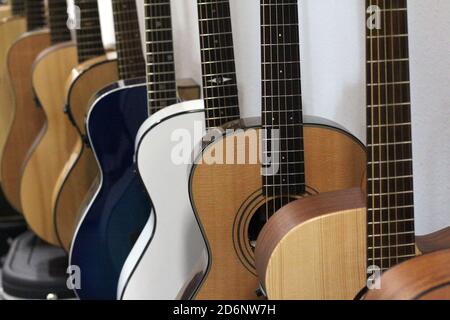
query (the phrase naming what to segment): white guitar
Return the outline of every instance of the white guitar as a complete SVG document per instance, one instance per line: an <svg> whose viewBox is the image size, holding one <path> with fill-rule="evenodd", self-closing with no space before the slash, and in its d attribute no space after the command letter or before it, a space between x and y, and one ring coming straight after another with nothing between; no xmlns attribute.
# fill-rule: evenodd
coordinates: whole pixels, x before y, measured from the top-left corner
<svg viewBox="0 0 450 320"><path fill-rule="evenodd" d="M229 0L211 1L198 0L204 100L185 102L165 108L149 118L140 129L136 142L136 161L139 173L152 201L154 212L152 218L136 243L123 268L119 282L118 295L119 299L189 299L193 297L200 282L206 272L208 263L207 248L191 205L188 186L190 170L195 156L200 149L205 128L214 128L240 118L239 113ZM191 149L186 152L182 145L190 145Z"/></svg>

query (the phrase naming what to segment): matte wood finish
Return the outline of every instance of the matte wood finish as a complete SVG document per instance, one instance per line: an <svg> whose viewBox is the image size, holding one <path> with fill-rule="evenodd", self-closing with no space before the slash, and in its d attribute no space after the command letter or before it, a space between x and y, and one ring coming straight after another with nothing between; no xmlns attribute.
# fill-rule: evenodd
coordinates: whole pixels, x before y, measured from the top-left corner
<svg viewBox="0 0 450 320"><path fill-rule="evenodd" d="M256 210L268 202L262 194L261 164L236 165L216 164L212 165L202 164L194 166L190 182L191 197L195 212L201 225L204 238L208 245L209 255L209 267L196 297L198 299L256 299L255 293L258 283L254 262L254 255L249 243L248 225ZM319 193L361 186L365 169L366 157L365 149L356 139L342 131L331 127L316 125L305 125L304 130L306 186L314 193ZM204 149L202 161L222 147L235 143L234 139L238 139L236 150L244 150L248 156L248 147L243 144L244 132L226 137ZM233 273L232 277L226 276Z"/></svg>
<svg viewBox="0 0 450 320"><path fill-rule="evenodd" d="M66 88L67 108L75 125L68 128L73 136L77 136L77 140L62 170L54 187L52 200L52 204L55 220L56 233L64 249L69 251L82 203L99 173L92 150L85 145L86 132L84 123L90 106L89 101L100 89L118 80L117 67L117 60L110 57L105 56L89 60L76 68L67 82Z"/></svg>
<svg viewBox="0 0 450 320"><path fill-rule="evenodd" d="M0 101L0 158L1 158L9 130L11 126L14 114L14 99L12 86L9 77L7 59L9 50L20 35L26 31L26 19L17 16L15 17L5 18L0 21Z"/></svg>
<svg viewBox="0 0 450 320"><path fill-rule="evenodd" d="M13 205L16 210L21 211L20 192L20 184L23 168L28 153L45 126L45 114L43 110L36 105L33 95L32 80L32 67L35 60L39 54L51 45L50 33L47 31L37 31L35 32L27 33L15 42L11 48L8 55L8 67L15 98L15 110L12 125L6 141L1 160L1 173L2 187L9 202Z"/></svg>
<svg viewBox="0 0 450 320"><path fill-rule="evenodd" d="M10 16L11 16L11 7L8 5L0 5L0 19L6 18Z"/></svg>
<svg viewBox="0 0 450 320"><path fill-rule="evenodd" d="M86 271L82 280L82 289L77 291L79 298L115 299L117 295L117 285L122 268L137 239L148 220L152 209L150 200L143 186L140 178L136 173L133 159L135 139L140 126L148 118L147 97L147 88L144 80L129 80L124 83L117 83L104 89L98 94L90 110L87 120L88 134L93 153L97 160L93 165L100 168L101 178L100 186L94 189L95 194L86 202L72 248L71 262L79 266ZM198 86L193 85L191 81L184 80L179 82L179 93L182 99L193 96L199 92Z"/></svg>
<svg viewBox="0 0 450 320"><path fill-rule="evenodd" d="M366 222L365 195L360 189L349 189L312 196L293 202L279 210L275 216L265 225L259 237L256 252L256 267L269 299L273 300L306 299L322 300L329 299L353 299L365 285L366 279L366 271L365 267L367 247L366 242Z"/></svg>
<svg viewBox="0 0 450 320"><path fill-rule="evenodd" d="M74 132L72 126L63 111L65 100L65 83L72 69L78 65L76 46L70 43L64 43L50 48L41 53L35 62L33 74L33 86L47 119L47 127L39 143L34 145L24 170L21 185L21 199L23 212L29 225L38 236L49 243L55 245L60 245L54 229L53 200L53 192L59 176L77 141L78 133Z"/></svg>
<svg viewBox="0 0 450 320"><path fill-rule="evenodd" d="M424 254L446 249L450 249L450 226L444 229L428 235L420 236L416 236L416 243L418 248L420 252Z"/></svg>
<svg viewBox="0 0 450 320"><path fill-rule="evenodd" d="M370 290L365 297L365 300L450 300L450 250L441 250L428 255L420 256L398 265L383 274L381 278L381 290Z"/></svg>

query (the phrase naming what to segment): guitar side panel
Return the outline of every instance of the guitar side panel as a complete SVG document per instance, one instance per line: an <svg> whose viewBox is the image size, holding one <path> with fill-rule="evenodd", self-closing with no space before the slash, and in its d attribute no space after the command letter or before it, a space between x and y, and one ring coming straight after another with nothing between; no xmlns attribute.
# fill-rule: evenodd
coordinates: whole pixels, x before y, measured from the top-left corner
<svg viewBox="0 0 450 320"><path fill-rule="evenodd" d="M62 246L68 251L69 250L81 204L85 198L99 173L92 150L86 146L82 135L85 136L85 127L84 122L90 106L89 101L99 90L116 81L118 77L117 72L117 60L108 60L106 57L101 57L90 60L77 68L78 72L71 72L77 76L69 79L66 88L68 88L67 95L68 104L67 109L74 121L75 126L71 125L72 135L77 135L77 141L72 150L70 156L66 160L65 166L59 175L57 182L54 187L52 201L55 220L55 229Z"/></svg>
<svg viewBox="0 0 450 320"><path fill-rule="evenodd" d="M53 245L60 245L53 226L53 210L52 201L53 191L59 175L76 142L77 136L73 134L72 126L63 111L65 98L64 93L64 84L71 71L78 63L76 47L72 44L67 43L54 46L41 53L34 64L33 73L33 87L47 117L47 127L39 143L34 145L24 169L21 184L21 200L23 211L29 225L38 236Z"/></svg>
<svg viewBox="0 0 450 320"><path fill-rule="evenodd" d="M0 158L3 151L9 129L12 123L14 111L14 98L12 84L11 84L8 72L8 64L7 59L9 50L20 35L26 31L26 22L24 18L14 17L6 18L0 22L0 43L2 44L0 48L0 129Z"/></svg>
<svg viewBox="0 0 450 320"><path fill-rule="evenodd" d="M1 160L1 177L3 189L10 203L19 211L21 210L20 195L20 178L22 171L22 167L26 159L27 153L45 126L45 115L43 110L37 107L33 95L33 90L31 81L32 77L32 66L39 53L49 47L51 43L49 31L40 31L26 34L16 41L9 51L8 58L9 73L15 97L15 111L12 124L6 141L5 146Z"/></svg>
<svg viewBox="0 0 450 320"><path fill-rule="evenodd" d="M70 263L81 267L83 271L82 288L77 293L80 298L95 299L115 299L117 295L117 284L122 267L136 240L139 236L149 219L151 211L151 204L144 187L134 169L134 143L138 129L147 117L147 93L145 84L139 84L122 87L118 86L107 93L100 96L92 106L87 122L87 126L89 137L101 174L101 183L94 196L84 210L83 215L78 225L71 250Z"/></svg>
<svg viewBox="0 0 450 320"><path fill-rule="evenodd" d="M144 300L189 298L192 294L188 292L190 283L198 273L204 272L205 264L204 254L206 247L191 207L188 190L188 174L192 161L174 163L172 155L175 146L179 145L181 136L187 139L187 151L187 156L191 157L193 148L200 143L203 133L202 129L205 120L202 101L194 101L171 106L157 113L148 119L141 129L137 139L138 149L136 159L139 173L151 198L154 210L154 220L148 222L153 224L152 232L145 232L135 245L145 250L140 252L132 252L121 275L122 288L119 288L119 296L123 299L133 299ZM196 139L194 135L196 123L201 125Z"/></svg>

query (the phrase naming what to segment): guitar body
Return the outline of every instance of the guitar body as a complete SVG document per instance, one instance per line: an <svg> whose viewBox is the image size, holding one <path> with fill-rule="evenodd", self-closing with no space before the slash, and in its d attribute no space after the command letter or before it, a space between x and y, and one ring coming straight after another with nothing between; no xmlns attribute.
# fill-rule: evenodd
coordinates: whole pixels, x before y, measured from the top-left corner
<svg viewBox="0 0 450 320"><path fill-rule="evenodd" d="M78 63L77 50L75 45L70 43L63 43L52 47L41 53L34 64L33 73L33 86L37 97L46 115L47 121L46 129L39 143L33 146L24 169L21 184L21 199L23 212L29 225L38 236L49 243L55 245L59 245L54 226L52 199L53 191L60 173L69 157L78 137L78 133L74 132L72 125L63 111L65 102L64 85L72 70Z"/></svg>
<svg viewBox="0 0 450 320"><path fill-rule="evenodd" d="M70 118L75 125L70 127L71 135L77 136L77 140L59 175L53 191L52 206L54 214L56 231L61 244L66 251L70 250L70 245L79 216L82 203L98 175L98 168L91 149L85 146L85 139L86 135L84 122L90 106L89 101L98 91L107 85L117 81L117 61L104 56L89 60L73 70L66 87L67 101L66 107Z"/></svg>
<svg viewBox="0 0 450 320"><path fill-rule="evenodd" d="M353 300L365 286L367 277L366 270L367 235L366 200L364 193L359 189L348 189L316 195L304 198L291 203L280 210L269 221L261 231L255 253L256 259L256 269L267 296L272 300L327 300L331 299L344 300Z"/></svg>
<svg viewBox="0 0 450 320"><path fill-rule="evenodd" d="M172 160L173 148L177 145L172 136L175 130L181 130L195 139L187 147L200 145L203 134L202 130L195 130L196 125L205 123L205 117L202 99L177 104L166 108L156 113L146 120L139 131L136 141L137 150L136 161L139 174L150 197L154 212L137 241L125 264L120 276L118 295L121 299L132 299L145 300L189 298L193 295L188 288L196 273L203 272L205 266L203 257L205 250L204 243L190 203L189 194L187 189L189 168L192 162L181 164L175 164Z"/></svg>
<svg viewBox="0 0 450 320"><path fill-rule="evenodd" d="M392 268L383 274L381 278L381 290L372 290L368 292L364 299L367 300L450 300L450 250L442 250L430 254L417 257L400 264Z"/></svg>
<svg viewBox="0 0 450 320"><path fill-rule="evenodd" d="M15 209L21 212L20 191L20 186L21 176L28 152L39 137L40 133L44 130L46 120L44 111L36 105L33 94L32 81L32 67L34 62L39 54L51 45L50 35L48 31L44 30L24 34L12 46L8 55L8 66L11 82L15 97L15 111L11 127L6 141L1 160L1 174L2 186L6 196Z"/></svg>
<svg viewBox="0 0 450 320"><path fill-rule="evenodd" d="M235 165L225 164L210 164L210 155L221 154L221 149L236 144L235 150L245 152L247 159L250 159L249 149L252 143L247 143L245 138L249 133L245 125L238 124L234 129L243 129L221 139L205 148L201 160L191 170L190 189L191 197L196 217L200 223L204 239L208 247L209 258L208 269L202 280L196 295L196 299L256 299L255 291L259 285L255 264L250 232L254 221L258 221L258 213L265 212L264 207L271 199L264 198L262 190L261 166L259 162ZM365 148L357 139L342 130L317 121L305 120L304 131L305 165L307 192L313 194L362 186L366 160ZM261 132L258 128L255 144L260 143ZM229 277L223 275L233 274Z"/></svg>
<svg viewBox="0 0 450 320"><path fill-rule="evenodd" d="M21 17L9 17L11 18L6 18L0 21L0 44L1 42L0 51L0 159L2 154L9 130L11 126L14 115L14 95L8 72L8 54L9 50L20 35L26 32L26 19Z"/></svg>
<svg viewBox="0 0 450 320"><path fill-rule="evenodd" d="M134 146L135 138L140 126L148 116L147 103L147 85L141 81L128 81L124 83L120 82L108 87L97 95L88 116L87 127L93 154L98 161L94 164L100 168L100 185L96 188L94 197L88 202L75 234L70 256L70 264L80 266L83 272L81 289L76 292L81 299L116 299L118 279L123 265L135 242L150 217L151 209L151 204L139 177L134 170Z"/></svg>

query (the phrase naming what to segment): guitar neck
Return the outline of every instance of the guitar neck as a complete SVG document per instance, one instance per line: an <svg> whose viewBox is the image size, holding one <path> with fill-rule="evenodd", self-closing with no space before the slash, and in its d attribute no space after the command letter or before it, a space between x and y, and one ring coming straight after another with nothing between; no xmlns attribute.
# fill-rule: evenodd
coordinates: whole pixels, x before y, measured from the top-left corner
<svg viewBox="0 0 450 320"><path fill-rule="evenodd" d="M263 191L269 198L273 196L291 196L305 194L305 178L303 132L302 105L300 71L300 58L298 9L297 0L261 0L261 38L262 44L261 48L262 60L262 122L264 131L263 142L263 166L273 168L263 179Z"/></svg>
<svg viewBox="0 0 450 320"><path fill-rule="evenodd" d="M27 20L27 30L30 31L45 27L46 21L46 13L44 0L27 0L25 3L25 12Z"/></svg>
<svg viewBox="0 0 450 320"><path fill-rule="evenodd" d="M146 53L147 75L148 101L149 113L152 114L160 110L177 102L177 97L175 69L172 30L171 11L170 0L158 0L160 1L145 0L146 30Z"/></svg>
<svg viewBox="0 0 450 320"><path fill-rule="evenodd" d="M227 122L239 119L240 115L238 101L238 93L235 66L233 43L232 26L230 14L230 5L228 0L198 0L198 7L200 38L202 67L203 96L206 110L206 124L208 128L221 126Z"/></svg>
<svg viewBox="0 0 450 320"><path fill-rule="evenodd" d="M75 9L79 8L80 27L76 31L78 58L80 63L81 63L95 57L105 54L102 39L100 21L97 0L75 0Z"/></svg>
<svg viewBox="0 0 450 320"><path fill-rule="evenodd" d="M51 39L52 44L55 44L71 40L71 35L70 31L67 27L67 0L48 0L49 14L49 20Z"/></svg>
<svg viewBox="0 0 450 320"><path fill-rule="evenodd" d="M367 18L381 21L377 29L376 24L367 29L367 95L368 179L368 264L377 266L383 271L414 256L415 249L412 148L409 64L407 0L367 0Z"/></svg>
<svg viewBox="0 0 450 320"><path fill-rule="evenodd" d="M24 16L25 14L25 0L12 0L11 2L12 14L15 16Z"/></svg>
<svg viewBox="0 0 450 320"><path fill-rule="evenodd" d="M118 56L118 64L119 78L125 80L129 79L145 77L145 63L143 55L137 9L135 0L112 0L116 42L116 49Z"/></svg>

